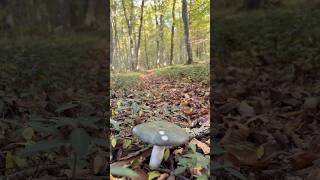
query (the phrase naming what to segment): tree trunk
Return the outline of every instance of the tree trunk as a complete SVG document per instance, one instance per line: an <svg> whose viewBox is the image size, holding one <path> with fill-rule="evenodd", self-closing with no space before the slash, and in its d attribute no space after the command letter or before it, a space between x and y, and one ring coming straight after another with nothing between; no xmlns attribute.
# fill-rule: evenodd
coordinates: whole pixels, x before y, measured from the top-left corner
<svg viewBox="0 0 320 180"><path fill-rule="evenodd" d="M164 19L163 12L162 12L160 16L160 27L161 41L160 56L160 63L163 63L161 64L166 65L166 62L164 58L165 43L164 40ZM158 8L162 10L160 11L163 11L163 8L162 4L160 4L160 8Z"/></svg>
<svg viewBox="0 0 320 180"><path fill-rule="evenodd" d="M175 6L176 0L173 0L172 13L172 21L171 36L171 42L170 57L170 62L169 60L170 65L172 65L173 59L174 43L174 37L175 21Z"/></svg>
<svg viewBox="0 0 320 180"><path fill-rule="evenodd" d="M96 20L95 15L96 2L95 1L97 0L89 0L87 1L88 3L86 14L85 21L84 23L86 27L92 27L95 23Z"/></svg>
<svg viewBox="0 0 320 180"><path fill-rule="evenodd" d="M142 0L141 9L140 24L138 36L138 43L136 53L136 57L137 65L136 69L139 70L141 68L142 64L141 65L141 60L139 60L140 49L141 39L141 33L143 25L143 16L144 4L144 0Z"/></svg>
<svg viewBox="0 0 320 180"><path fill-rule="evenodd" d="M153 8L155 12L155 17L156 33L156 66L159 67L160 67L160 49L159 51L160 47L159 34L159 25L157 11L157 6L154 6Z"/></svg>
<svg viewBox="0 0 320 180"><path fill-rule="evenodd" d="M134 57L135 59L134 52L134 47L133 32L132 34L133 28L133 15L134 9L133 11L134 6L133 4L133 0L131 0L131 10L130 19L129 19L127 11L124 0L122 0L122 2L125 18L127 23L129 36L130 50L129 49L130 53L130 69L133 70L135 69L135 62Z"/></svg>
<svg viewBox="0 0 320 180"><path fill-rule="evenodd" d="M178 56L179 54L178 59L178 64L181 64L182 62L182 52L183 48L182 50L183 38L181 37L179 37L179 52Z"/></svg>
<svg viewBox="0 0 320 180"><path fill-rule="evenodd" d="M147 37L146 34L144 39L145 51L144 49L145 53L146 67L148 69L150 69L149 59L148 55L147 46Z"/></svg>
<svg viewBox="0 0 320 180"><path fill-rule="evenodd" d="M191 64L193 60L192 59L192 52L190 40L189 31L189 23L187 7L187 0L182 0L182 16L184 24L185 38L186 47L187 55L187 59L186 64Z"/></svg>

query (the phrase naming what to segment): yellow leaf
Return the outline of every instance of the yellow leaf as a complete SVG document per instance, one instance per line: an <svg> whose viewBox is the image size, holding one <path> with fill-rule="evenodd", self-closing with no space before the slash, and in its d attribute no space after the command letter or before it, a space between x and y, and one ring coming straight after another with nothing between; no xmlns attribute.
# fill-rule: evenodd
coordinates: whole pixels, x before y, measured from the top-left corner
<svg viewBox="0 0 320 180"><path fill-rule="evenodd" d="M114 116L118 115L118 112L116 110L112 109L112 116Z"/></svg>
<svg viewBox="0 0 320 180"><path fill-rule="evenodd" d="M123 148L126 149L131 145L132 141L133 140L127 139L125 139L123 144Z"/></svg>
<svg viewBox="0 0 320 180"><path fill-rule="evenodd" d="M122 106L121 105L121 101L118 101L117 104L118 107Z"/></svg>
<svg viewBox="0 0 320 180"><path fill-rule="evenodd" d="M193 113L193 109L190 107L183 107L182 110L185 114L190 115Z"/></svg>
<svg viewBox="0 0 320 180"><path fill-rule="evenodd" d="M157 171L152 171L148 173L148 180L152 180L152 179L160 176L161 174Z"/></svg>
<svg viewBox="0 0 320 180"><path fill-rule="evenodd" d="M25 128L22 133L22 135L25 139L27 141L31 140L34 135L34 131L33 128L29 127L27 128Z"/></svg>
<svg viewBox="0 0 320 180"><path fill-rule="evenodd" d="M14 161L16 165L20 168L23 168L28 166L27 161L25 158L21 158L17 156L13 156Z"/></svg>
<svg viewBox="0 0 320 180"><path fill-rule="evenodd" d="M168 160L168 159L170 155L170 149L168 148L166 148L164 154L164 158L163 156L164 160Z"/></svg>
<svg viewBox="0 0 320 180"><path fill-rule="evenodd" d="M12 171L12 170L14 167L14 160L12 155L11 152L7 152L6 157L5 161L6 159L5 171L5 175L9 175Z"/></svg>
<svg viewBox="0 0 320 180"><path fill-rule="evenodd" d="M115 137L112 137L111 143L112 147L115 147L117 143L117 141Z"/></svg>
<svg viewBox="0 0 320 180"><path fill-rule="evenodd" d="M256 149L256 154L259 159L261 159L263 157L264 153L264 148L262 145L260 146Z"/></svg>
<svg viewBox="0 0 320 180"><path fill-rule="evenodd" d="M118 179L114 178L110 173L110 180L116 180Z"/></svg>

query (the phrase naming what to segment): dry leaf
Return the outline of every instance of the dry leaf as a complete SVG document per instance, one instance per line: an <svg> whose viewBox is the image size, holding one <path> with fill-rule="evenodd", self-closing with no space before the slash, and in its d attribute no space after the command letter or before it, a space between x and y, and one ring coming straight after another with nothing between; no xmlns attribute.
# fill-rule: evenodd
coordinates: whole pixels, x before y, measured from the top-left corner
<svg viewBox="0 0 320 180"><path fill-rule="evenodd" d="M306 180L319 180L320 178L320 168L315 168L311 170L306 178Z"/></svg>
<svg viewBox="0 0 320 180"><path fill-rule="evenodd" d="M250 117L255 116L255 112L254 108L247 104L247 103L243 101L239 104L238 108L238 112L243 116L245 116Z"/></svg>
<svg viewBox="0 0 320 180"><path fill-rule="evenodd" d="M148 180L148 176L146 172L139 167L139 168L132 169L139 175L135 177L131 177L130 180Z"/></svg>
<svg viewBox="0 0 320 180"><path fill-rule="evenodd" d="M194 138L189 142L196 145L201 149L203 149L201 150L205 153L203 154L209 154L210 152L210 147L206 144Z"/></svg>
<svg viewBox="0 0 320 180"><path fill-rule="evenodd" d="M169 174L163 173L165 174L161 174L157 179L158 180L167 180L167 177L169 177Z"/></svg>
<svg viewBox="0 0 320 180"><path fill-rule="evenodd" d="M93 164L93 168L94 174L96 174L100 172L104 167L106 162L106 158L100 154L98 154L94 157Z"/></svg>
<svg viewBox="0 0 320 180"><path fill-rule="evenodd" d="M184 154L183 153L184 148L183 150L183 148L179 148L179 149L174 150L173 154L177 156L180 155Z"/></svg>

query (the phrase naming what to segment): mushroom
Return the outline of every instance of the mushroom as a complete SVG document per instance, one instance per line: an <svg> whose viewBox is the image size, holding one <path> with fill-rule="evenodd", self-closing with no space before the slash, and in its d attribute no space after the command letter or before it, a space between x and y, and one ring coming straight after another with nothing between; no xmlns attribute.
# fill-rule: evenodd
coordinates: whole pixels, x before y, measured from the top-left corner
<svg viewBox="0 0 320 180"><path fill-rule="evenodd" d="M183 144L187 141L188 141L189 137L185 130L184 130L180 127L172 123L171 123L164 121L152 121L154 122L149 122L141 124L138 125L133 128L133 134L135 135L144 142L148 143L153 145L149 166L152 170L158 168L162 161L165 149L168 146L177 146Z"/></svg>

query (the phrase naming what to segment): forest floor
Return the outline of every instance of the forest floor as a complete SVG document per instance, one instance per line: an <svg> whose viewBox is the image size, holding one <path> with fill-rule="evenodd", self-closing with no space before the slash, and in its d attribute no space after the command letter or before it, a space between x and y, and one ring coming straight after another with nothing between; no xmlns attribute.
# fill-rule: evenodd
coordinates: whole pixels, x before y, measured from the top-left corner
<svg viewBox="0 0 320 180"><path fill-rule="evenodd" d="M240 57L238 56L228 63L218 65L211 70L216 76L213 92L215 114L214 112L213 116L215 125L212 129L216 140L225 151L214 159L216 163L214 175L217 179L235 179L230 172L220 171L232 167L239 170L248 179L271 180L303 179L310 180L320 179L319 153L320 131L320 75L318 69L307 62L272 59L274 58L263 59L256 57Z"/></svg>
<svg viewBox="0 0 320 180"><path fill-rule="evenodd" d="M212 128L215 142L219 142L219 148L214 148L215 156L213 167L213 177L217 180L231 179L270 180L311 180L320 179L320 145L320 97L319 46L312 42L318 42L320 36L319 25L320 10L314 7L304 7L298 6L294 8L284 6L277 8L268 8L251 11L235 10L216 12L214 24L215 30L214 34L216 41L214 47L215 65L210 72L215 75L212 86L214 115L212 114L215 124ZM243 176L230 170L229 166L241 172Z"/></svg>
<svg viewBox="0 0 320 180"><path fill-rule="evenodd" d="M106 95L107 64L105 54L104 35L90 33L81 35L77 34L62 36L34 37L30 38L1 41L0 60L0 155L0 179L69 179L73 177L80 177L84 179L101 179L106 176L104 167L105 161L97 167L93 162L106 160L108 148L106 141L104 113L105 109Z"/></svg>
<svg viewBox="0 0 320 180"><path fill-rule="evenodd" d="M209 105L209 75L204 81L194 81L193 76L186 76L190 72L185 72L183 68L193 69L194 74L206 72L207 76L209 72L209 64L201 65L178 66L153 70L140 74L136 74L136 78L129 83L137 86L124 89L122 88L111 88L112 126L111 130L112 158L112 166L122 166L126 165L138 173L139 177L130 179L147 179L151 177L158 177L155 179L165 179L169 177L179 179L192 179L198 176L208 176L209 170L209 159L210 145L208 131L210 126ZM152 148L132 135L132 127L142 123L156 120L162 120L174 123L186 129L189 133L196 132L186 146L167 148L161 168L151 171L148 167L148 162ZM175 74L180 78L175 78L173 74ZM171 78L166 77L169 73ZM181 73L176 74L180 70ZM120 80L114 77L114 79ZM197 159L195 163L193 161Z"/></svg>

